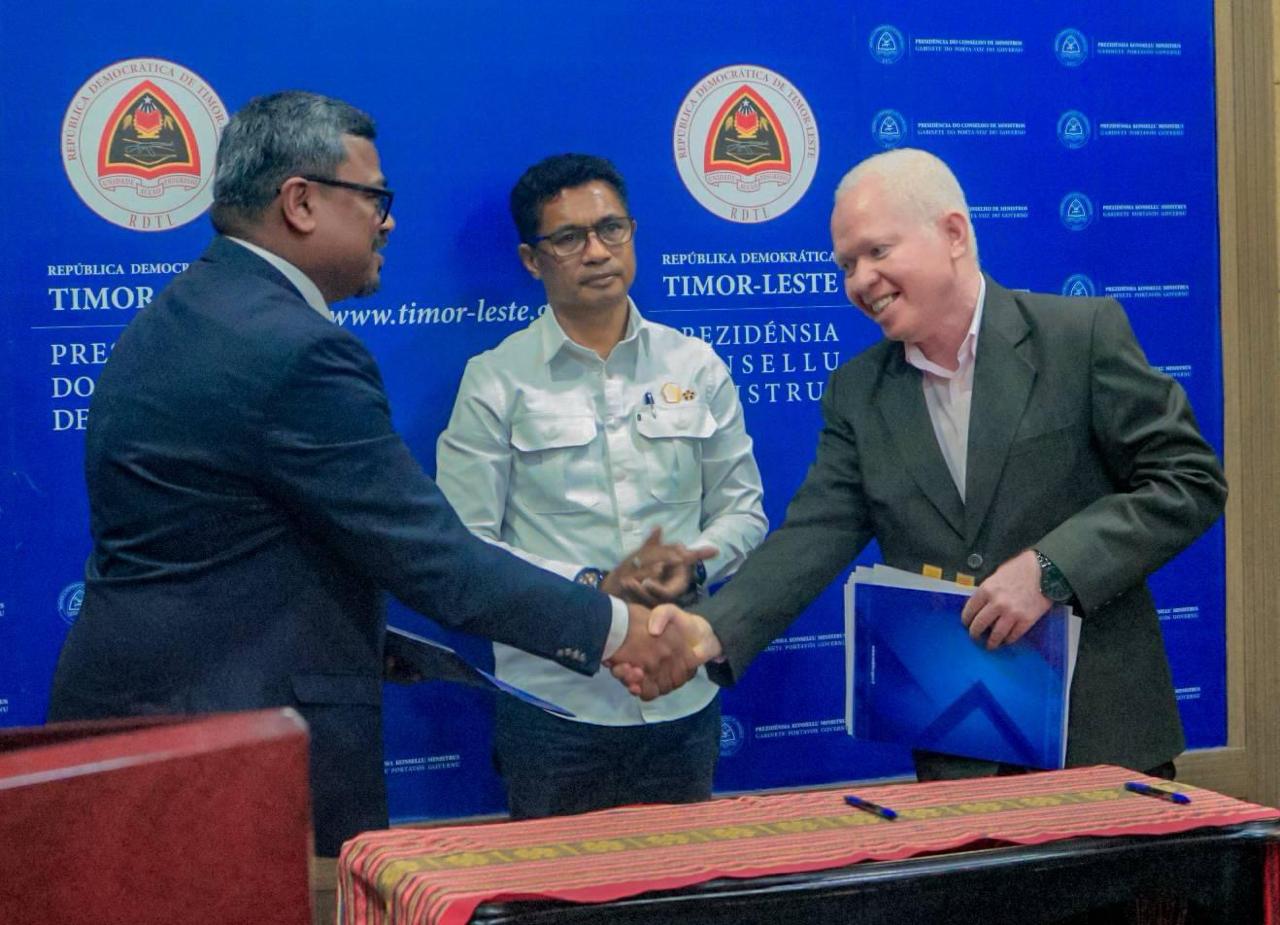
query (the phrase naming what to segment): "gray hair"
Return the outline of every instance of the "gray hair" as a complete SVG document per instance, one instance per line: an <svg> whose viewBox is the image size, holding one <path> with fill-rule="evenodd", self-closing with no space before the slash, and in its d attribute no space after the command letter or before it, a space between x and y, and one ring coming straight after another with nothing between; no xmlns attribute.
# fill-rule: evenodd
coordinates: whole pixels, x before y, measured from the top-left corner
<svg viewBox="0 0 1280 925"><path fill-rule="evenodd" d="M960 212L968 225L972 255L977 263L978 243L963 190L954 174L944 161L929 152L911 148L900 148L883 152L864 159L845 174L834 192L836 200L863 181L873 177L879 179L892 201L901 203L917 215L922 223L930 224L948 212Z"/></svg>
<svg viewBox="0 0 1280 925"><path fill-rule="evenodd" d="M290 177L308 174L332 176L347 156L342 137L348 135L374 140L376 132L374 122L367 114L343 101L304 91L285 91L252 99L230 119L222 133L217 152L211 218L215 229L222 233L232 233L254 223L278 194L281 184Z"/></svg>

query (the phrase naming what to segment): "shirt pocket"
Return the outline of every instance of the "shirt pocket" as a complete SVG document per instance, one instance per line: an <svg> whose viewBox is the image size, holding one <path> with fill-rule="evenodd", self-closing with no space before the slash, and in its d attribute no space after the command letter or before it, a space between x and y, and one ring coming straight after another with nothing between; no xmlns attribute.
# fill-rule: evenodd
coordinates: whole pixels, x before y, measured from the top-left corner
<svg viewBox="0 0 1280 925"><path fill-rule="evenodd" d="M593 506L599 494L596 484L600 477L591 470L590 447L598 431L594 415L557 412L529 412L512 421L511 442L516 451L513 476L513 490L530 511L537 513L566 513Z"/></svg>
<svg viewBox="0 0 1280 925"><path fill-rule="evenodd" d="M700 501L702 490L701 467L703 441L716 432L716 422L707 405L699 401L669 405L650 405L637 412L636 425L649 491L659 501L674 503Z"/></svg>

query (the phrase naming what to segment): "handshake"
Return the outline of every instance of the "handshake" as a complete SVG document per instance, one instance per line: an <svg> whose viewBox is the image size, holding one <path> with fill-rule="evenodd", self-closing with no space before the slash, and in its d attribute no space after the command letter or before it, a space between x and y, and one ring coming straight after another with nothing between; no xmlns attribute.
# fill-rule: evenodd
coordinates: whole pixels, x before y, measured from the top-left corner
<svg viewBox="0 0 1280 925"><path fill-rule="evenodd" d="M628 633L623 643L606 662L615 677L633 694L644 700L651 700L681 686L694 676L700 666L721 654L721 643L704 617L686 611L673 604L662 604L650 611L641 605L628 603L630 623Z"/></svg>
<svg viewBox="0 0 1280 925"><path fill-rule="evenodd" d="M606 662L615 677L634 695L648 701L677 688L692 678L700 666L721 654L721 644L707 620L670 602L683 598L696 586L692 579L696 563L716 555L715 548L687 549L681 544L662 544L660 529L655 529L642 546L610 572L600 589L627 601L629 616L628 633L623 643Z"/></svg>

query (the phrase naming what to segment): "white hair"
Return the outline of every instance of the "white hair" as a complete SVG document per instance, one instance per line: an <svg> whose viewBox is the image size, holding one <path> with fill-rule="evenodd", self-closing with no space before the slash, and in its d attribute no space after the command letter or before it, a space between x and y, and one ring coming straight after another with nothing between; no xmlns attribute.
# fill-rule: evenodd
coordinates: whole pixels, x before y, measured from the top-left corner
<svg viewBox="0 0 1280 925"><path fill-rule="evenodd" d="M918 216L922 223L931 224L946 213L957 212L963 215L969 229L970 249L976 264L978 256L978 244L963 190L953 172L939 157L920 149L897 148L868 157L848 171L837 186L834 197L836 201L866 179L877 178L892 201L901 203Z"/></svg>

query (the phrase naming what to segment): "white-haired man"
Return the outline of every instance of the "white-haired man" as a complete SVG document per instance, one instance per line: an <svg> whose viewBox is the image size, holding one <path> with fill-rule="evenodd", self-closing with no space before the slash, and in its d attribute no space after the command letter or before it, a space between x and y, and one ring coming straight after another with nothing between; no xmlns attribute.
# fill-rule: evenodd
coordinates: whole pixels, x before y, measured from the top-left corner
<svg viewBox="0 0 1280 925"><path fill-rule="evenodd" d="M1113 763L1170 777L1184 741L1155 610L1145 579L1204 531L1221 513L1227 489L1218 459L1199 433L1182 387L1149 366L1120 306L1112 299L1074 299L1006 290L981 271L963 192L946 164L924 151L901 149L874 156L855 167L838 187L831 223L834 250L850 301L885 332L885 339L842 365L832 376L823 398L824 421L813 466L789 506L785 522L749 557L730 586L696 609L710 625L678 615L704 655L725 655L709 672L719 683L732 683L752 660L874 537L887 564L917 572L927 563L976 576L981 584L962 615L971 635L993 648L1018 640L1057 601L1072 601L1084 619L1071 696L1067 764ZM994 764L917 752L917 774L923 778L968 776L1005 770Z"/></svg>

